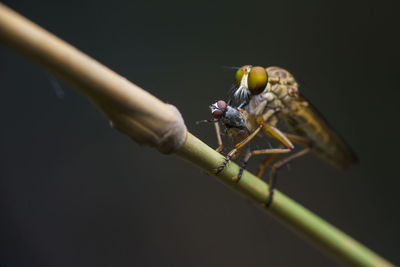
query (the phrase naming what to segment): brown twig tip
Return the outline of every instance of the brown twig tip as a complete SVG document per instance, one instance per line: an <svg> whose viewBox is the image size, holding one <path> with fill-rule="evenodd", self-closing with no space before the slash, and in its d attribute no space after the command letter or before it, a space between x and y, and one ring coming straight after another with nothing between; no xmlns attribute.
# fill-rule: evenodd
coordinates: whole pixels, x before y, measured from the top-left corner
<svg viewBox="0 0 400 267"><path fill-rule="evenodd" d="M113 127L132 138L136 143L143 145L148 145L154 147L162 153L166 154L173 153L180 149L185 142L187 135L187 130L183 118L177 108L172 105L168 105L164 108L171 110L171 116L166 118L162 116L156 116L152 113L140 113L140 116L137 115L137 111L131 113L130 111L120 112L115 112L106 108L103 109L110 120L111 120Z"/></svg>
<svg viewBox="0 0 400 267"><path fill-rule="evenodd" d="M111 121L114 127L130 137L141 145L148 145L154 147L163 153L172 153L178 150L185 142L187 130L182 117L178 110L173 105L168 105L113 71L42 28L0 3L0 38L4 43L29 57L48 70L69 83L88 97L96 105L100 108Z"/></svg>

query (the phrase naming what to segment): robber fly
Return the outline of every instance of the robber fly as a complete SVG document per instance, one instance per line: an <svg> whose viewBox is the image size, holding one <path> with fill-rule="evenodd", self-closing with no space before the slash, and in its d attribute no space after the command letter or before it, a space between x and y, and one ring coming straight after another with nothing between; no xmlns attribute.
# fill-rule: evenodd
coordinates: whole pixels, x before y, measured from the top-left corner
<svg viewBox="0 0 400 267"><path fill-rule="evenodd" d="M276 171L291 161L312 151L337 167L346 168L356 163L357 158L350 148L332 129L323 118L298 90L298 84L292 75L288 71L278 67L270 67L266 68L247 65L238 70L236 74L237 87L230 102L220 100L210 106L213 119L208 121L215 122L219 146L216 151L221 152L223 148L221 133L218 122L222 122L235 146L227 155L224 161L215 172L220 173L230 160L236 158L247 144L252 141L254 137L264 132L267 136L279 140L281 144L279 148L260 149L246 152L239 174L232 179L239 181L249 159L254 155L267 154L267 158L263 162L257 175L261 177L266 166L270 164L278 154L287 154L287 156L275 162L271 167L269 180L270 184L270 191L267 206L271 205L276 181ZM276 126L279 120L285 121L288 127L293 133L285 133L279 130ZM294 152L294 143L300 144L306 147L301 150ZM231 103L237 104L235 108Z"/></svg>

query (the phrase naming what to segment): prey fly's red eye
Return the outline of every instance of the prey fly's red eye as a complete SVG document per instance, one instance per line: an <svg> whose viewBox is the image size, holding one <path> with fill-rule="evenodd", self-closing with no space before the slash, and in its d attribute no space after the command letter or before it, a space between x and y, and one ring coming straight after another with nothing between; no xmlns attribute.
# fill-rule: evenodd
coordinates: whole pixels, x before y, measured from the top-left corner
<svg viewBox="0 0 400 267"><path fill-rule="evenodd" d="M223 111L219 110L216 110L212 112L212 117L216 119L220 119L223 115Z"/></svg>
<svg viewBox="0 0 400 267"><path fill-rule="evenodd" d="M210 107L212 111L212 117L216 119L220 119L224 114L227 108L227 103L223 100L218 100L217 102L210 106Z"/></svg>
<svg viewBox="0 0 400 267"><path fill-rule="evenodd" d="M218 100L220 101L217 101L217 104L218 108L225 110L227 106L226 102L222 100Z"/></svg>

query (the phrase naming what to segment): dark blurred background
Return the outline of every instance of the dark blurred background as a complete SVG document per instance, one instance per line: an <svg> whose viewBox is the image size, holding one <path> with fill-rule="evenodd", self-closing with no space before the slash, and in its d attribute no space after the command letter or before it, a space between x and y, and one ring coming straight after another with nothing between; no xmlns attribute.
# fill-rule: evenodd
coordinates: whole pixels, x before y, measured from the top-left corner
<svg viewBox="0 0 400 267"><path fill-rule="evenodd" d="M209 125L195 125L195 121L210 118L208 106L214 100L225 97L233 82L235 70L225 67L249 64L266 66L277 65L289 69L301 83L301 90L354 149L360 158L360 164L347 171L338 170L311 154L298 160L280 174L277 188L394 263L400 264L399 242L400 238L398 151L400 145L398 120L399 92L399 21L395 1L364 2L339 1L231 1L223 3L211 1L181 2L159 1L5 1L6 4L163 100L178 106L190 131L213 147L217 146L213 127ZM174 156L165 156L148 147L141 147L110 127L108 122L85 97L9 48L0 45L1 122L0 141L0 266L338 266L336 262L244 199L195 167ZM255 166L262 159L254 158Z"/></svg>

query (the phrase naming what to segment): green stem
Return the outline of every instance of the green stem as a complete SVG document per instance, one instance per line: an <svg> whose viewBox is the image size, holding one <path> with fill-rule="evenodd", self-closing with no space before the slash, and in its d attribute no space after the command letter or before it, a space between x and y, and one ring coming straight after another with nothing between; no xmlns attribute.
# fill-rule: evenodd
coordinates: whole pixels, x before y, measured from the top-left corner
<svg viewBox="0 0 400 267"><path fill-rule="evenodd" d="M245 171L239 183L232 181L232 177L237 175L239 168L236 164L230 162L220 174L216 175L217 178L258 205L295 231L305 237L318 247L323 249L338 259L353 266L395 266L374 252L324 220L293 200L276 190L274 196L274 200L269 208L265 206L268 196L268 185L260 179L249 172ZM209 174L213 174L213 172L224 160L223 156L212 149L194 136L188 133L187 139L184 145L176 154L182 158L201 168Z"/></svg>

